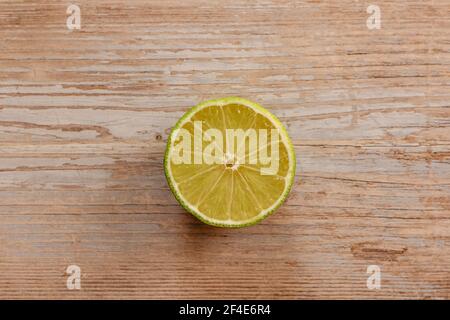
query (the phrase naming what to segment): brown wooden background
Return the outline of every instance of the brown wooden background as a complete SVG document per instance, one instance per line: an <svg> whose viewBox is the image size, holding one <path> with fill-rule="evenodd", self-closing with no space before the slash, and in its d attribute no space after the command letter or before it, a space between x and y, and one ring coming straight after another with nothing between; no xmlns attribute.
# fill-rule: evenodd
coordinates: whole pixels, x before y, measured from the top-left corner
<svg viewBox="0 0 450 320"><path fill-rule="evenodd" d="M450 1L288 1L284 0L232 1L228 0L152 1L1 1L0 6L0 298L415 298L450 298ZM179 207L166 185L161 161L170 128L187 109L205 99L223 97L236 94L261 103L278 116L286 125L295 145L299 170L294 188L286 204L274 215L255 227L231 231L205 226ZM72 263L82 267L81 290L67 290L65 269ZM73 2L81 7L81 30L66 29L66 7ZM366 267L371 264L381 266L381 290L366 289ZM382 21L381 30L369 30L366 26L368 4L380 5Z"/></svg>

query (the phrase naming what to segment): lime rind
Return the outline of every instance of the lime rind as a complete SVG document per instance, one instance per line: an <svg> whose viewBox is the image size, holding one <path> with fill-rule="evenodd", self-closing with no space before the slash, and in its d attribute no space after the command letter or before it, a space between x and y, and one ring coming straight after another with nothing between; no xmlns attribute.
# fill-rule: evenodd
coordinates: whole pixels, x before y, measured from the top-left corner
<svg viewBox="0 0 450 320"><path fill-rule="evenodd" d="M193 107L180 118L172 129L167 142L164 159L164 170L167 182L173 194L182 207L194 216L203 222L211 226L231 228L238 228L255 225L272 214L283 204L290 192L294 181L296 169L296 158L293 145L285 128L281 122L271 113L263 107L258 104L243 98L237 97L227 97L227 98L208 100L201 103ZM190 204L183 198L171 173L170 164L170 151L174 142L173 137L174 132L188 122L193 115L204 108L211 106L222 106L230 104L240 104L251 108L255 111L267 117L282 132L281 137L288 151L289 163L289 168L285 178L287 182L281 196L277 200L273 205L266 209L261 211L258 215L250 219L241 221L227 220L220 220L209 217L203 214L194 206Z"/></svg>

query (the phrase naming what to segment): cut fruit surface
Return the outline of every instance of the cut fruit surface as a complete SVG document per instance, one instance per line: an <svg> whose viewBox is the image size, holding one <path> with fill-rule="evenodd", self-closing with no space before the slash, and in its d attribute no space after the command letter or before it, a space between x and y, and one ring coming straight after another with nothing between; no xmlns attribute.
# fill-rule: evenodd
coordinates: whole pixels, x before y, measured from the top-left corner
<svg viewBox="0 0 450 320"><path fill-rule="evenodd" d="M252 225L262 220L276 210L288 196L295 174L295 154L291 142L285 129L278 119L268 111L257 104L243 98L232 97L203 102L190 110L177 122L168 139L164 162L165 172L168 183L174 195L184 208L205 223L222 227L240 227Z"/></svg>

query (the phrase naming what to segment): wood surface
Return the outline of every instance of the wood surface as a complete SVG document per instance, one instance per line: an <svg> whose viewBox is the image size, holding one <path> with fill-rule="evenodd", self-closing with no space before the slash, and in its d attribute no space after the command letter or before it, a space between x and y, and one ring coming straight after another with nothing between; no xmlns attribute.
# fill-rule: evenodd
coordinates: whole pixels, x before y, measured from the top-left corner
<svg viewBox="0 0 450 320"><path fill-rule="evenodd" d="M0 298L113 299L147 298L300 299L413 298L450 299L450 4L449 0L416 1L291 1L283 0L233 1L229 0L149 1L35 1L1 0L0 5ZM163 172L163 155L170 128L184 112L204 99L238 95L262 104L282 120L295 144L298 169L295 184L289 198L276 214L254 227L230 230L206 226L185 212L170 193ZM81 30L68 30L66 8L73 2L81 8ZM73 263L81 267L81 290L68 290L66 268ZM381 10L381 29L369 30L366 25L368 4L377 4ZM369 290L366 285L368 265L381 267L381 289Z"/></svg>

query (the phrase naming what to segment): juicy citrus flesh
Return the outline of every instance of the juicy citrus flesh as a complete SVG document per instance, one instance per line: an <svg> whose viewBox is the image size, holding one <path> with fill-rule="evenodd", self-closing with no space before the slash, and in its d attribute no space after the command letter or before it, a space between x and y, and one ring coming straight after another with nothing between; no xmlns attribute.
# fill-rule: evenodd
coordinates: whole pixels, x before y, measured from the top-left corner
<svg viewBox="0 0 450 320"><path fill-rule="evenodd" d="M266 144L262 146L258 144L256 153L264 151L270 155L271 141L271 129L278 129L279 162L276 174L261 175L261 168L267 167L267 163L261 163L261 159L256 156L256 163L251 163L249 159L256 151L250 148L249 140L241 141L236 141L234 152L222 152L226 157L225 163L175 164L172 160L176 131L173 130L169 139L165 159L165 171L171 189L178 200L188 211L207 224L224 227L241 227L255 224L271 214L286 198L290 190L295 173L295 157L291 143L284 128L277 118L259 105L241 98L227 98L207 101L195 107L181 118L174 129L186 129L192 136L194 132L194 121L201 121L203 131L210 129L217 129L222 132L222 137L226 138L226 129L256 129L266 129L269 134ZM239 153L239 148L245 148L245 152ZM226 141L222 145L225 150ZM238 157L244 153L246 157Z"/></svg>

